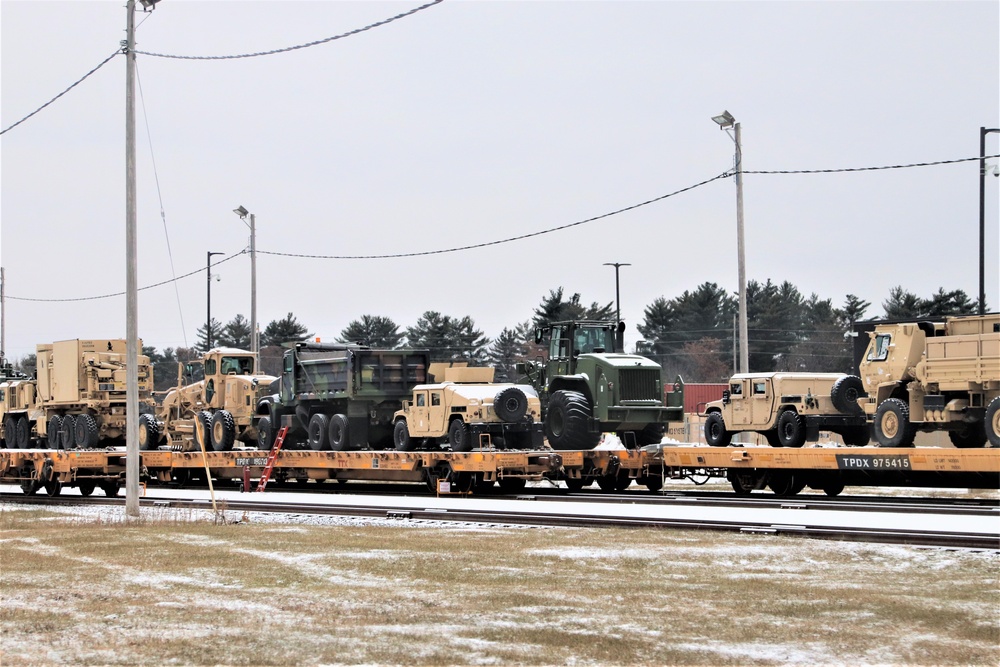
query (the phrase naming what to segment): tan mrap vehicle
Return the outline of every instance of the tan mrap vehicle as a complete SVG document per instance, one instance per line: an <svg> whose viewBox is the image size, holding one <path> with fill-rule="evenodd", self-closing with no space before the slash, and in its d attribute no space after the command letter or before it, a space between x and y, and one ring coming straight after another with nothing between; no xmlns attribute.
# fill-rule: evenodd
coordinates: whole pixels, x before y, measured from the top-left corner
<svg viewBox="0 0 1000 667"><path fill-rule="evenodd" d="M403 408L394 414L394 444L397 451L411 451L419 445L434 446L447 443L453 452L467 452L479 447L499 446L508 449L540 449L543 444L540 400L534 388L529 385L493 382L494 369L456 367L443 369L432 363L429 373L433 378L444 377L444 382L414 386L411 400L403 401Z"/></svg>
<svg viewBox="0 0 1000 667"><path fill-rule="evenodd" d="M156 415L141 415L139 423L139 440L141 449L156 449L164 435L171 449L186 451L199 448L203 445L207 451L229 451L237 441L256 447L257 433L253 418L258 400L270 391L270 385L277 379L273 376L256 374L256 357L252 352L231 348L215 348L203 354L202 360L178 365L178 385L167 392ZM191 382L197 375L204 375L203 379Z"/></svg>
<svg viewBox="0 0 1000 667"><path fill-rule="evenodd" d="M833 373L772 373L739 374L732 377L722 399L707 404L704 431L707 444L714 446L728 446L734 433L744 431L763 434L771 446L800 447L807 441L817 441L820 430L840 434L847 445L862 446L869 443L869 428L858 400L864 394L860 379L855 376Z"/></svg>

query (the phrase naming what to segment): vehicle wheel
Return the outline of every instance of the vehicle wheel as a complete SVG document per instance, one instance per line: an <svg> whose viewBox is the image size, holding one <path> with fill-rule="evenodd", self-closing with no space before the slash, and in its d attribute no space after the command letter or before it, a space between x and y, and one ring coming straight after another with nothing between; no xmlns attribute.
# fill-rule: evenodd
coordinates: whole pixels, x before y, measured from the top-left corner
<svg viewBox="0 0 1000 667"><path fill-rule="evenodd" d="M473 447L471 435L465 422L460 419L453 419L449 425L448 432L448 442L453 452L466 452L471 451Z"/></svg>
<svg viewBox="0 0 1000 667"><path fill-rule="evenodd" d="M517 478L505 477L498 480L498 483L501 490L506 493L516 493L525 490L527 480L522 478Z"/></svg>
<svg viewBox="0 0 1000 667"><path fill-rule="evenodd" d="M77 487L80 495L84 497L90 496L94 491L96 487L95 482L91 481L82 481L78 483Z"/></svg>
<svg viewBox="0 0 1000 667"><path fill-rule="evenodd" d="M767 486L775 495L782 496L789 496L796 495L805 488L805 483L799 479L802 475L796 475L792 473L782 472L773 472Z"/></svg>
<svg viewBox="0 0 1000 667"><path fill-rule="evenodd" d="M61 421L59 435L60 449L72 449L75 445L75 417L72 415L64 415Z"/></svg>
<svg viewBox="0 0 1000 667"><path fill-rule="evenodd" d="M617 474L611 474L609 475L603 475L595 479L599 488L606 493L611 493L616 490L617 480Z"/></svg>
<svg viewBox="0 0 1000 667"><path fill-rule="evenodd" d="M54 477L54 478L44 483L44 487L46 494L50 497L56 497L60 495L63 487L62 483L59 479Z"/></svg>
<svg viewBox="0 0 1000 667"><path fill-rule="evenodd" d="M22 416L18 418L16 426L16 440L18 448L23 449L29 449L31 446L31 439L30 434L31 428L30 423L26 417Z"/></svg>
<svg viewBox="0 0 1000 667"><path fill-rule="evenodd" d="M471 492L475 481L475 473L465 472L456 472L452 471L451 476L452 492L467 494Z"/></svg>
<svg viewBox="0 0 1000 667"><path fill-rule="evenodd" d="M275 438L275 430L272 426L272 422L270 416L263 416L258 420L257 429L257 446L259 450L265 450L269 451L273 446Z"/></svg>
<svg viewBox="0 0 1000 667"><path fill-rule="evenodd" d="M505 422L520 422L525 416L527 412L528 404L527 398L523 391L516 387L507 387L499 392L494 399L494 411L499 419Z"/></svg>
<svg viewBox="0 0 1000 667"><path fill-rule="evenodd" d="M216 451L228 451L232 449L235 441L235 420L231 412L227 410L219 410L213 415L211 426L211 434L212 448Z"/></svg>
<svg viewBox="0 0 1000 667"><path fill-rule="evenodd" d="M735 493L740 496L749 496L756 488L758 480L755 472L751 471L745 471L731 470L727 473L727 477L730 482Z"/></svg>
<svg viewBox="0 0 1000 667"><path fill-rule="evenodd" d="M577 492L581 490L586 486L589 486L591 482L583 479L577 478L565 478L563 481L565 482L569 491L573 492Z"/></svg>
<svg viewBox="0 0 1000 667"><path fill-rule="evenodd" d="M194 420L194 437L195 445L199 448L203 448L206 452L212 449L211 445L212 413L204 410L196 414Z"/></svg>
<svg viewBox="0 0 1000 667"><path fill-rule="evenodd" d="M915 435L915 430L909 418L909 409L907 403L897 398L890 398L883 402L876 411L874 419L874 434L879 447L907 447L912 446Z"/></svg>
<svg viewBox="0 0 1000 667"><path fill-rule="evenodd" d="M850 375L842 377L835 381L831 389L831 400L835 408L842 413L852 415L859 415L864 411L857 401L865 395L864 387L861 380L858 376Z"/></svg>
<svg viewBox="0 0 1000 667"><path fill-rule="evenodd" d="M138 433L138 437L140 449L148 451L157 449L160 437L160 433L159 424L155 417L150 414L144 413L139 415Z"/></svg>
<svg viewBox="0 0 1000 667"><path fill-rule="evenodd" d="M29 496L34 495L41 486L40 482L37 480L30 479L28 480L21 480L20 485L21 489L24 494Z"/></svg>
<svg viewBox="0 0 1000 667"><path fill-rule="evenodd" d="M777 429L761 432L768 444L768 446L775 447L780 447L781 445L777 430Z"/></svg>
<svg viewBox="0 0 1000 667"><path fill-rule="evenodd" d="M862 426L852 427L844 431L841 435L846 445L857 447L867 446L871 439L871 431L870 426Z"/></svg>
<svg viewBox="0 0 1000 667"><path fill-rule="evenodd" d="M406 421L401 419L395 423L393 435L394 446L397 451L412 451L414 448L414 439L411 439Z"/></svg>
<svg viewBox="0 0 1000 667"><path fill-rule="evenodd" d="M649 491L655 493L659 491L663 488L663 478L658 475L642 475L635 480L637 484L646 486Z"/></svg>
<svg viewBox="0 0 1000 667"><path fill-rule="evenodd" d="M314 451L319 451L329 449L329 438L328 434L329 426L329 419L325 414L317 413L310 417L308 425L307 443L309 448Z"/></svg>
<svg viewBox="0 0 1000 667"><path fill-rule="evenodd" d="M346 451L349 447L349 424L347 416L343 414L335 414L330 418L328 430L330 449L337 451Z"/></svg>
<svg viewBox="0 0 1000 667"><path fill-rule="evenodd" d="M615 491L620 492L625 490L631 486L633 480L629 477L628 472L621 469L615 478Z"/></svg>
<svg viewBox="0 0 1000 667"><path fill-rule="evenodd" d="M545 420L545 434L550 446L557 450L590 450L597 446L601 434L590 432L589 424L592 414L591 406L587 398L580 392L565 390L558 390L551 395Z"/></svg>
<svg viewBox="0 0 1000 667"><path fill-rule="evenodd" d="M733 434L726 429L724 420L720 412L712 412L706 418L704 425L704 436L708 445L718 447L724 447L729 445Z"/></svg>
<svg viewBox="0 0 1000 667"><path fill-rule="evenodd" d="M190 470L185 468L178 469L172 469L170 475L172 484L179 488L183 488L190 483L192 478Z"/></svg>
<svg viewBox="0 0 1000 667"><path fill-rule="evenodd" d="M793 410L785 410L778 416L777 427L778 439L780 446L797 448L802 446L805 441L806 432L804 419Z"/></svg>
<svg viewBox="0 0 1000 667"><path fill-rule="evenodd" d="M824 494L830 497L835 497L841 494L845 487L843 481L837 480L826 482L822 487Z"/></svg>
<svg viewBox="0 0 1000 667"><path fill-rule="evenodd" d="M983 447L987 444L987 439L984 422L979 421L972 423L964 423L956 429L948 431L949 437L953 445L957 448L974 448Z"/></svg>
<svg viewBox="0 0 1000 667"><path fill-rule="evenodd" d="M118 495L120 488L120 483L117 480L113 481L108 481L102 482L99 486L104 493L108 497L115 497Z"/></svg>
<svg viewBox="0 0 1000 667"><path fill-rule="evenodd" d="M75 417L74 432L74 441L77 447L83 449L88 449L96 447L99 440L99 429L95 418L89 414L82 414Z"/></svg>
<svg viewBox="0 0 1000 667"><path fill-rule="evenodd" d="M47 441L49 449L60 449L60 433L62 418L58 415L53 415L48 421L46 426L47 430Z"/></svg>
<svg viewBox="0 0 1000 667"><path fill-rule="evenodd" d="M989 404L986 410L984 418L984 426L989 444L993 447L1000 447L1000 397L995 397Z"/></svg>
<svg viewBox="0 0 1000 667"><path fill-rule="evenodd" d="M641 430L635 432L635 436L637 447L641 448L645 446L659 444L663 438L665 430L665 425L657 423L650 423Z"/></svg>
<svg viewBox="0 0 1000 667"><path fill-rule="evenodd" d="M8 416L4 421L4 440L6 447L13 449L17 447L16 442L16 426L17 422L16 418L12 416Z"/></svg>

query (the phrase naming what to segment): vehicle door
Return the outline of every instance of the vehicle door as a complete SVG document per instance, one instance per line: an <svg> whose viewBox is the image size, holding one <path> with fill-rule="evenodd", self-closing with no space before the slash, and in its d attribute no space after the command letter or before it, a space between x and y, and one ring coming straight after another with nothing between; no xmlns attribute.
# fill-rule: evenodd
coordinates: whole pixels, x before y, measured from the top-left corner
<svg viewBox="0 0 1000 667"><path fill-rule="evenodd" d="M751 413L749 402L749 393L750 379L731 379L729 390L730 392L730 401L727 407L731 410L729 417L726 421L734 425L745 425L750 423Z"/></svg>
<svg viewBox="0 0 1000 667"><path fill-rule="evenodd" d="M429 430L431 435L442 434L446 431L447 425L447 407L444 400L444 391L441 389L431 389L429 392L428 422Z"/></svg>
<svg viewBox="0 0 1000 667"><path fill-rule="evenodd" d="M409 429L411 436L417 436L424 437L429 431L428 406L428 396L429 392L426 390L417 390L413 392L413 401L411 405L410 413L409 417L410 421Z"/></svg>
<svg viewBox="0 0 1000 667"><path fill-rule="evenodd" d="M770 424L772 417L774 398L773 386L770 378L758 378L752 380L750 389L752 393L751 404L751 415L749 423L758 426L766 426Z"/></svg>

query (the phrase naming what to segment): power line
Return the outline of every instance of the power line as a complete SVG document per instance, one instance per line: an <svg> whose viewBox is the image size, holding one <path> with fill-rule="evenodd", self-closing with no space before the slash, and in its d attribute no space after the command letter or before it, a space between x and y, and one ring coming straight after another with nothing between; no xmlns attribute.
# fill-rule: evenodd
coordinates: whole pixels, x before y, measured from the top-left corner
<svg viewBox="0 0 1000 667"><path fill-rule="evenodd" d="M119 49L114 52L98 65L88 72L82 77L50 100L38 108L21 119L0 132L1 135L14 128L41 111L64 95L101 68L116 56L123 52Z"/></svg>
<svg viewBox="0 0 1000 667"><path fill-rule="evenodd" d="M989 159L1000 157L1000 155L988 155L981 157L975 157L917 163L880 166L846 168L799 170L743 170L743 174L773 175L778 174L784 175L795 174L817 174L874 171L913 168L944 165Z"/></svg>
<svg viewBox="0 0 1000 667"><path fill-rule="evenodd" d="M206 56L192 56L155 53L136 50L135 54L162 58L188 60L223 60L240 59L278 54L311 47L352 36L387 24L439 4L445 0L432 0L431 2L394 16L344 33L307 43L266 51L232 55Z"/></svg>

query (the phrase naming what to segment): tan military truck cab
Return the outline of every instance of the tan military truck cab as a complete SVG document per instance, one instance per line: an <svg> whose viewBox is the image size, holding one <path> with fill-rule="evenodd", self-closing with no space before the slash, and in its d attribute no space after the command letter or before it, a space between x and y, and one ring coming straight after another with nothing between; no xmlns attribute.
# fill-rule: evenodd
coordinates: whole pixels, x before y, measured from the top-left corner
<svg viewBox="0 0 1000 667"><path fill-rule="evenodd" d="M398 451L410 451L420 446L436 446L446 443L454 452L466 452L478 447L494 446L509 449L539 449L543 443L540 400L534 388L530 385L493 382L493 368L449 368L444 371L444 382L418 385L412 390L412 398L403 402L403 408L394 414L394 445ZM432 365L431 376L442 377Z"/></svg>
<svg viewBox="0 0 1000 667"><path fill-rule="evenodd" d="M773 373L738 374L732 377L722 399L707 404L704 431L707 444L714 446L728 446L734 433L748 431L762 434L771 446L800 447L807 441L817 441L821 430L840 434L847 445L862 446L869 442L869 429L857 399L864 395L859 377L835 373Z"/></svg>

